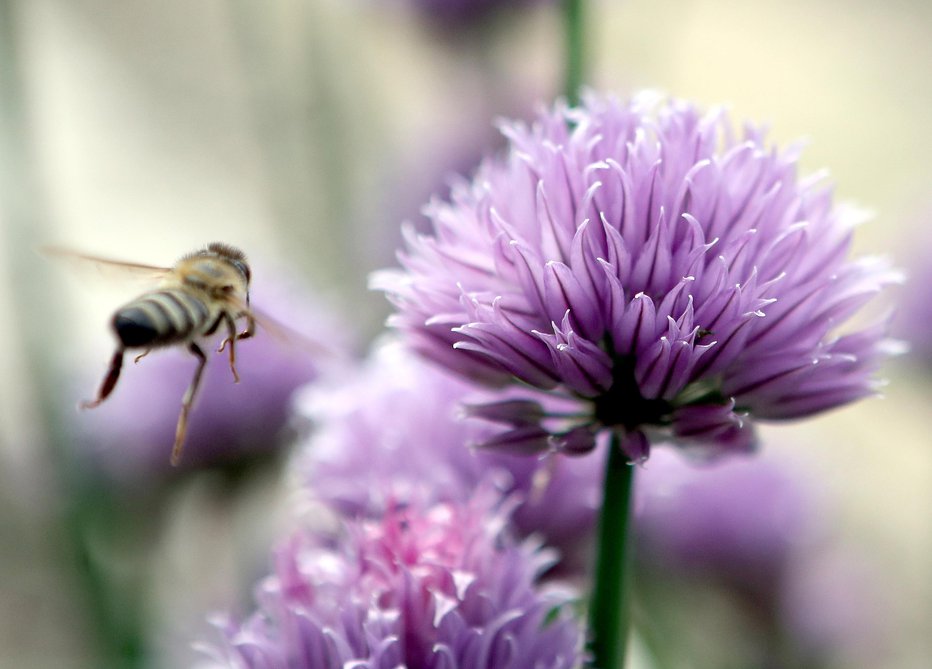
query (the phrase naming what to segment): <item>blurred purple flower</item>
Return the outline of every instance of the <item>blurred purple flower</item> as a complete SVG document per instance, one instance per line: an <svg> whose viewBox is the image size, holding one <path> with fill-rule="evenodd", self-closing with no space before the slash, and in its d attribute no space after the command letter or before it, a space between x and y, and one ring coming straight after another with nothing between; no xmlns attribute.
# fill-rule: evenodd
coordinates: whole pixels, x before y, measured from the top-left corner
<svg viewBox="0 0 932 669"><path fill-rule="evenodd" d="M472 182L455 185L449 202L434 201L428 212L435 230L427 236L407 230L407 251L399 256L404 269L377 273L372 285L385 291L398 310L392 321L422 354L477 381L500 385L518 382L580 400L580 417L537 445L589 449L602 429L619 432L630 460L645 458L651 441L668 438L714 451L748 451L755 441L750 418L789 419L811 415L875 393L872 374L886 351L883 323L842 335L837 328L897 276L880 260L845 261L854 221L851 212L832 206L831 190L818 179L797 179L796 150L780 151L766 144L763 130L748 125L740 138L721 110L703 114L687 103L642 95L626 103L589 93L581 107L540 112L535 125L512 124L502 127L511 144L508 156L485 161ZM526 432L541 412L535 407L512 424Z"/></svg>
<svg viewBox="0 0 932 669"><path fill-rule="evenodd" d="M426 19L444 29L460 29L480 24L491 19L498 13L542 2L542 0L407 0Z"/></svg>
<svg viewBox="0 0 932 669"><path fill-rule="evenodd" d="M917 233L916 226L911 226L908 230L908 235L900 241L904 247L901 251L908 278L907 289L902 292L897 301L898 307L893 329L896 335L908 344L908 357L927 373L932 372L932 296L925 288L932 279L932 265L929 261L932 248L932 207L929 207L917 214L922 229Z"/></svg>
<svg viewBox="0 0 932 669"><path fill-rule="evenodd" d="M795 550L812 541L819 528L819 507L812 489L801 475L782 461L776 463L764 457L731 459L698 465L667 449L660 449L639 474L636 503L636 523L640 555L645 562L661 564L666 568L724 578L741 588L770 590L780 579Z"/></svg>
<svg viewBox="0 0 932 669"><path fill-rule="evenodd" d="M698 466L670 450L660 448L638 477L636 505L637 557L643 585L649 581L684 584L713 589L728 598L749 626L743 642L760 644L758 666L853 666L843 659L874 657L884 645L887 612L878 591L878 575L850 551L826 550L830 522L828 505L802 467L789 466L784 458L735 458ZM679 606L675 601L658 602L645 597L648 607Z"/></svg>
<svg viewBox="0 0 932 669"><path fill-rule="evenodd" d="M891 634L896 624L893 620L889 586L874 564L849 551L828 549L803 556L787 574L781 586L779 612L785 630L802 652L811 657L819 658L821 665L831 667L884 666L889 658Z"/></svg>
<svg viewBox="0 0 932 669"><path fill-rule="evenodd" d="M283 341L260 327L256 336L237 345L237 367L242 383L234 383L226 355L215 354L217 341L205 346L209 358L195 406L190 415L181 469L227 465L278 451L291 416L291 398L294 391L316 377L330 349L307 350L302 342ZM115 392L100 408L80 413L80 443L105 471L118 478L133 482L156 473L170 474L169 456L182 398L197 363L185 350L173 349L154 351L135 366L128 360ZM317 305L284 286L262 284L253 291L253 303L312 341L319 339L317 332L352 331L321 305ZM75 392L88 394L93 390L99 368L93 370L95 379L88 372ZM345 337L343 354L351 348L352 336Z"/></svg>
<svg viewBox="0 0 932 669"><path fill-rule="evenodd" d="M398 504L464 503L480 485L495 485L501 494L515 496L519 503L512 520L520 535L539 533L562 553L561 568L583 561L600 501L602 456L597 454L576 458L537 458L472 447L475 443L490 439L496 430L486 422L468 418L463 412L463 403L488 401L491 395L422 361L395 341L377 347L364 367L332 381L313 384L297 401L298 409L317 426L314 433L297 454L296 469L305 489L316 499L346 517L362 516L376 518ZM541 401L552 410L559 406L559 399L546 397ZM502 411L508 411L507 401L496 405ZM511 448L520 450L522 443L513 443Z"/></svg>
<svg viewBox="0 0 932 669"><path fill-rule="evenodd" d="M504 511L494 508L496 495L479 494L466 504L440 504L427 508L412 507L389 509L380 520L351 523L348 539L337 547L316 543L306 536L298 536L275 552L275 573L262 582L257 593L260 610L240 625L229 621L221 625L226 644L211 650L215 660L224 667L276 669L324 669L417 667L443 669L570 669L581 665L582 628L568 610L573 594L564 588L536 583L551 558L532 543L514 544L503 531L507 522Z"/></svg>

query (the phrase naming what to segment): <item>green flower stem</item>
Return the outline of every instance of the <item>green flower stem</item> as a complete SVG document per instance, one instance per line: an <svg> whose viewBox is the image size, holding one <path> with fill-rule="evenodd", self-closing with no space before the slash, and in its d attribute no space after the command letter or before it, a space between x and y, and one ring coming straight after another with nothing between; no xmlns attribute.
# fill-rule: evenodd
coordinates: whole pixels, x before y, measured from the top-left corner
<svg viewBox="0 0 932 669"><path fill-rule="evenodd" d="M620 437L613 433L604 478L604 496L598 530L598 539L595 571L589 616L589 648L591 655L591 666L600 669L620 669L624 666L629 624L631 588L630 584L631 538L630 523L634 468L620 446Z"/></svg>
<svg viewBox="0 0 932 669"><path fill-rule="evenodd" d="M589 649L592 657L591 666L598 669L620 669L624 666L629 625L630 597L630 507L634 468L621 448L620 436L613 433L604 479L604 497L599 524L596 562L589 616ZM563 90L569 105L578 105L586 71L584 0L561 0L565 36L565 64Z"/></svg>
<svg viewBox="0 0 932 669"><path fill-rule="evenodd" d="M585 23L584 0L562 0L563 22L565 34L565 65L563 90L569 104L574 106L578 104L580 97L580 91L585 78L586 62L584 43Z"/></svg>

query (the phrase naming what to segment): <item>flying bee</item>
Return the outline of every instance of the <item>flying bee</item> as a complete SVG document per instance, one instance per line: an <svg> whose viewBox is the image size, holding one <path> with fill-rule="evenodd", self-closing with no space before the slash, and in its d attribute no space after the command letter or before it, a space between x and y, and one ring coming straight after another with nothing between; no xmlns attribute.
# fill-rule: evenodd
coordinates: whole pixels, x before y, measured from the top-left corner
<svg viewBox="0 0 932 669"><path fill-rule="evenodd" d="M198 360L194 375L183 397L170 462L177 466L182 454L189 414L198 390L208 358L198 341L219 331L226 335L216 352L228 351L229 365L235 382L240 382L236 367L236 342L255 335L257 319L249 304L250 269L244 253L235 247L220 243L212 243L205 248L186 255L170 268L116 261L52 248L46 250L54 254L71 256L101 264L147 272L162 279L158 287L139 296L116 310L111 319L111 325L118 343L95 399L80 403L81 408L96 408L111 395L119 379L126 350L142 350L134 359L136 363L154 348L183 346ZM245 328L238 332L237 321L245 319Z"/></svg>

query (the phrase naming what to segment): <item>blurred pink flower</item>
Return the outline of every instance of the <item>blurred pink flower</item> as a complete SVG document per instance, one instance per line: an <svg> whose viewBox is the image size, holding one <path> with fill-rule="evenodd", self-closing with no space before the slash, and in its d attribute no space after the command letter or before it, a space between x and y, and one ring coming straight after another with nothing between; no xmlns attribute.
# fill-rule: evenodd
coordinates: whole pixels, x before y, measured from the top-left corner
<svg viewBox="0 0 932 669"><path fill-rule="evenodd" d="M397 342L386 342L376 348L363 368L343 372L336 378L308 386L297 402L298 409L316 425L313 434L298 450L295 467L307 493L344 516L376 518L395 505L466 501L480 485L494 485L502 496L513 496L518 504L512 519L516 529L523 535L538 533L577 567L587 547L600 499L602 459L601 453L578 458L527 457L474 446L488 439L495 430L489 423L465 416L464 403L489 401L491 395L423 361ZM559 401L545 398L546 405L555 410Z"/></svg>
<svg viewBox="0 0 932 669"><path fill-rule="evenodd" d="M275 572L261 583L257 595L260 609L243 623L228 621L220 625L225 643L208 651L219 664L226 667L274 669L395 669L403 667L434 669L575 669L582 661L582 627L569 610L573 592L551 585L540 585L537 580L551 558L531 542L514 544L505 532L507 511L495 508L498 495L480 493L464 504L444 503L423 507L416 505L388 509L379 519L350 523L348 536L339 545L322 544L305 535L296 536L275 552Z"/></svg>

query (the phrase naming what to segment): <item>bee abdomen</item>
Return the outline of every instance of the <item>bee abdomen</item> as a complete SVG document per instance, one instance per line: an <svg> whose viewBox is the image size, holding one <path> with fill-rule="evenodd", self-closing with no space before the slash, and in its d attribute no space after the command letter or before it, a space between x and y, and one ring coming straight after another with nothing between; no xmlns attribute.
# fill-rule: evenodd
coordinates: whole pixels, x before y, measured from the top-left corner
<svg viewBox="0 0 932 669"><path fill-rule="evenodd" d="M146 294L124 306L113 315L112 326L125 348L136 348L166 345L187 339L203 328L209 316L208 307L200 300L182 291L167 289Z"/></svg>

